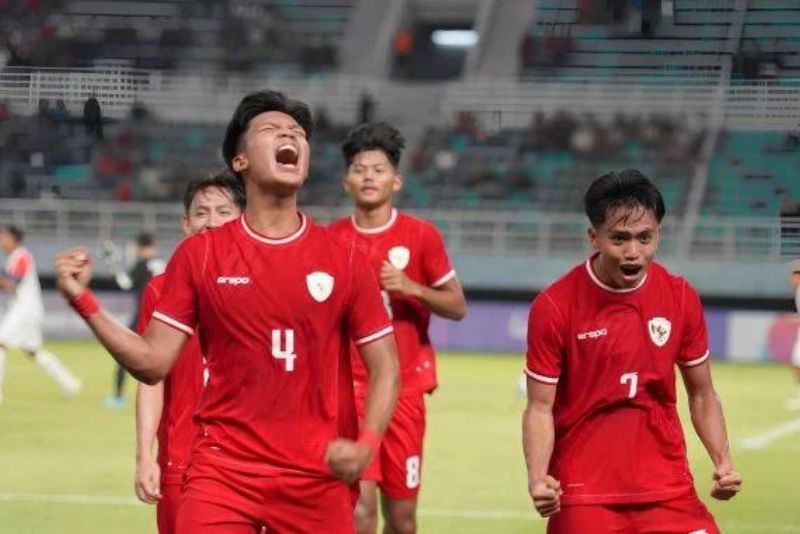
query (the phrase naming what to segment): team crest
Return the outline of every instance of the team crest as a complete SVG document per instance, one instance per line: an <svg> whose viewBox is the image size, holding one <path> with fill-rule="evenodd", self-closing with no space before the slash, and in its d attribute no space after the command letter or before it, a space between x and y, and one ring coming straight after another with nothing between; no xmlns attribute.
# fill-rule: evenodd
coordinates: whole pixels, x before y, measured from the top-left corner
<svg viewBox="0 0 800 534"><path fill-rule="evenodd" d="M396 246L389 250L388 254L388 258L391 264L397 269L402 270L406 268L409 262L410 258L410 250L403 246Z"/></svg>
<svg viewBox="0 0 800 534"><path fill-rule="evenodd" d="M307 275L306 279L307 283L307 287L312 298L318 302L323 302L329 298L332 292L334 285L334 277L327 273L318 271Z"/></svg>
<svg viewBox="0 0 800 534"><path fill-rule="evenodd" d="M662 317L655 317L648 322L648 328L651 339L658 347L663 347L667 342L670 336L671 330L671 325L670 321Z"/></svg>

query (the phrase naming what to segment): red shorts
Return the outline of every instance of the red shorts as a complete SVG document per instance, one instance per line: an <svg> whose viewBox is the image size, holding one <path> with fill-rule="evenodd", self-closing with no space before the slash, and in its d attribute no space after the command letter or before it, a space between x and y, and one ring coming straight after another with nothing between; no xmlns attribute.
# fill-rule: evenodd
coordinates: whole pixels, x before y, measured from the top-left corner
<svg viewBox="0 0 800 534"><path fill-rule="evenodd" d="M637 533L684 534L719 534L719 530L713 517L693 490L686 495L665 501L653 503L612 505L563 505L560 512L550 518L547 529L547 534L569 534L589 532L596 534L633 534Z"/></svg>
<svg viewBox="0 0 800 534"><path fill-rule="evenodd" d="M161 492L162 496L156 506L157 524L159 534L173 534L176 532L175 525L178 507L181 497L181 483L161 482Z"/></svg>
<svg viewBox="0 0 800 534"><path fill-rule="evenodd" d="M204 459L196 458L187 473L177 517L177 534L260 534L263 528L265 533L314 533L351 534L355 533L353 492L350 487L334 479L299 476L266 476L243 472L215 465Z"/></svg>
<svg viewBox="0 0 800 534"><path fill-rule="evenodd" d="M407 500L417 498L421 481L424 436L426 421L425 401L423 395L399 397L395 412L383 438L379 455L363 474L362 480L376 482L383 493L392 499L399 500ZM364 399L357 399L359 419L363 419Z"/></svg>

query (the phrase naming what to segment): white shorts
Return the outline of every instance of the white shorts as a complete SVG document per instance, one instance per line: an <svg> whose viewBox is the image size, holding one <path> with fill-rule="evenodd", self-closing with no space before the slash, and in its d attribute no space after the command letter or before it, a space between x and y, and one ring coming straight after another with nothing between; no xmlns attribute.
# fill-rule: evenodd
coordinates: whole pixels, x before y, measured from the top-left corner
<svg viewBox="0 0 800 534"><path fill-rule="evenodd" d="M34 311L20 310L9 310L0 322L0 344L4 345L8 348L15 349L19 348L30 351L35 351L42 347L42 331L43 315Z"/></svg>

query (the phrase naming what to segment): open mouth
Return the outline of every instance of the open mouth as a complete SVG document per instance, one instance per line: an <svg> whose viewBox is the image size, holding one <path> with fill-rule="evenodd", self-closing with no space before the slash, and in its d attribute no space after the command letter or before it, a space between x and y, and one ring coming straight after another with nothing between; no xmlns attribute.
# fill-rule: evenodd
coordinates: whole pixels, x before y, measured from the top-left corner
<svg viewBox="0 0 800 534"><path fill-rule="evenodd" d="M624 276L630 278L638 276L642 269L642 266L636 265L620 265L620 269Z"/></svg>
<svg viewBox="0 0 800 534"><path fill-rule="evenodd" d="M299 158L299 151L292 145L284 145L279 147L276 153L276 161L281 168L292 169L296 169Z"/></svg>

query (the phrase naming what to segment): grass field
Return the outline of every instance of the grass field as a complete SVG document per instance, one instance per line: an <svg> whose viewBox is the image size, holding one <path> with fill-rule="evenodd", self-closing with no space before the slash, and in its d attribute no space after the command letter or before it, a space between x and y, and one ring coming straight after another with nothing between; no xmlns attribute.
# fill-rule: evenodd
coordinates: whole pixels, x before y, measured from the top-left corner
<svg viewBox="0 0 800 534"><path fill-rule="evenodd" d="M111 386L112 361L93 343L53 343L48 346L82 377L86 387L79 397L64 401L55 385L20 353L9 354L4 403L0 408L0 533L155 533L153 508L135 502L132 491L134 438L132 407L112 412L101 405ZM527 497L520 441L520 414L523 404L514 387L522 364L521 357L446 355L440 358L441 389L429 400L429 428L420 516L421 533L543 533L545 522L534 517ZM714 365L717 387L724 401L736 462L746 481L743 494L731 503L709 503L725 533L800 533L800 500L796 486L800 473L800 414L784 411L783 403L794 387L787 369L769 366ZM690 456L701 495L706 496L711 464L690 430ZM762 437L750 444L761 448L745 448L744 440Z"/></svg>

